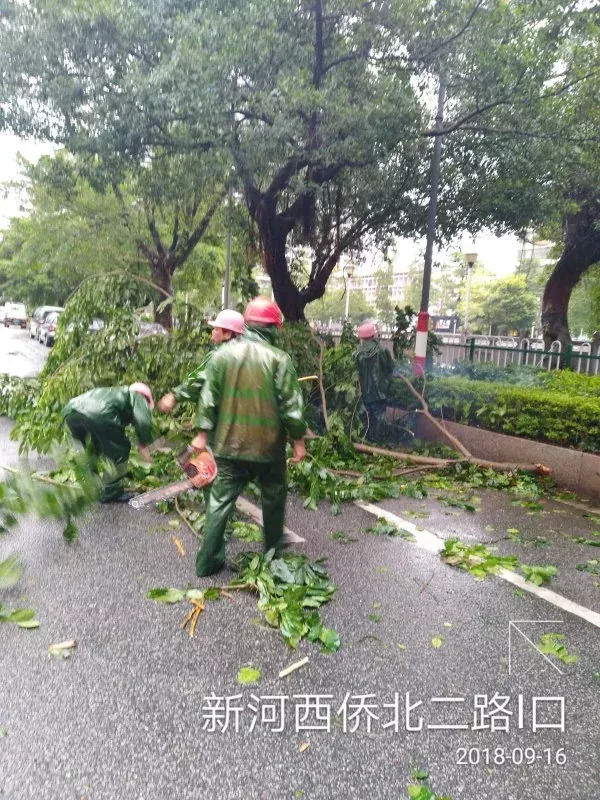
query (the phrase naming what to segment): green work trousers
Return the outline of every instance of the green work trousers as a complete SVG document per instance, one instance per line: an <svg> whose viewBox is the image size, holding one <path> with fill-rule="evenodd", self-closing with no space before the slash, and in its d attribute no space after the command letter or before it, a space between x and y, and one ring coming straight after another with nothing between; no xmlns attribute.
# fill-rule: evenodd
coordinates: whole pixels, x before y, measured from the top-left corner
<svg viewBox="0 0 600 800"><path fill-rule="evenodd" d="M204 540L196 559L196 573L198 577L208 576L220 570L225 562L225 530L227 522L234 510L236 501L247 483L255 480L260 488L263 515L264 549L279 548L283 545L285 507L287 492L285 459L274 462L251 462L220 457L216 459L218 471L217 476L210 489L204 526Z"/></svg>
<svg viewBox="0 0 600 800"><path fill-rule="evenodd" d="M105 483L100 500L104 502L109 502L120 497L123 492L122 482L127 470L127 466L131 445L124 429L115 425L103 424L74 411L65 417L65 421L73 437L85 447L89 446L94 455L106 457L114 463L116 471L111 480Z"/></svg>

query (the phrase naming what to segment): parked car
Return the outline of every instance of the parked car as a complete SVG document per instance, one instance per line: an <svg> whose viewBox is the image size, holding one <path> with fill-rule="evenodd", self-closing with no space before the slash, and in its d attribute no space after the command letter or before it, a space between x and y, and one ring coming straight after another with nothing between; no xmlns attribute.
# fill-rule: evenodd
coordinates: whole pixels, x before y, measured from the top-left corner
<svg viewBox="0 0 600 800"><path fill-rule="evenodd" d="M137 333L136 339L140 339L155 335L162 336L168 336L168 332L161 324L153 322L141 321L138 334Z"/></svg>
<svg viewBox="0 0 600 800"><path fill-rule="evenodd" d="M103 329L105 324L103 320L99 318L93 318L89 325L88 324L87 332L93 334L97 333ZM70 333L75 329L75 324L70 322L66 328L66 331Z"/></svg>
<svg viewBox="0 0 600 800"><path fill-rule="evenodd" d="M5 314L4 323L5 327L9 327L11 325L18 325L24 329L27 325L27 314L25 305L21 303L6 303L5 308Z"/></svg>
<svg viewBox="0 0 600 800"><path fill-rule="evenodd" d="M29 328L29 334L30 338L40 339L40 334L41 326L48 314L52 312L60 312L64 309L61 307L47 306L37 307L31 318Z"/></svg>
<svg viewBox="0 0 600 800"><path fill-rule="evenodd" d="M41 326L39 337L39 341L49 347L50 347L54 344L58 320L61 312L57 311L53 311L47 314Z"/></svg>

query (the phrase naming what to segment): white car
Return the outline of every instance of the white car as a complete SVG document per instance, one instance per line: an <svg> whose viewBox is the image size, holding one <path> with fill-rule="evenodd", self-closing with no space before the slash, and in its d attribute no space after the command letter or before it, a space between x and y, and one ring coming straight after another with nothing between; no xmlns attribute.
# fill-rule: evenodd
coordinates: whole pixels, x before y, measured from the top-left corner
<svg viewBox="0 0 600 800"><path fill-rule="evenodd" d="M9 327L11 325L18 325L22 328L25 329L27 325L27 314L25 305L21 303L6 303L5 308L5 314L4 323L5 327Z"/></svg>
<svg viewBox="0 0 600 800"><path fill-rule="evenodd" d="M31 318L29 328L29 334L30 338L34 338L40 341L41 328L48 314L55 311L59 312L63 311L62 307L46 306L36 308Z"/></svg>

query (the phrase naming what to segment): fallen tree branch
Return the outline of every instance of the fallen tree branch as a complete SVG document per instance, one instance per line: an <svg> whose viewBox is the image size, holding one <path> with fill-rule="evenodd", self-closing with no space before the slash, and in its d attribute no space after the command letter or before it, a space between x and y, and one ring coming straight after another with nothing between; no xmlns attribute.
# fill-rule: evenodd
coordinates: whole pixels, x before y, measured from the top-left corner
<svg viewBox="0 0 600 800"><path fill-rule="evenodd" d="M461 460L423 456L399 451L394 451L374 446L357 443L353 443L353 446L357 451L374 455L396 458L417 464L431 465L433 467L438 467L442 468L454 463L460 463Z"/></svg>
<svg viewBox="0 0 600 800"><path fill-rule="evenodd" d="M329 423L326 400L323 379L323 361L324 347L323 342L319 339L318 341L320 353L319 354L319 374L318 381L321 398L324 423L326 431L329 431Z"/></svg>
<svg viewBox="0 0 600 800"><path fill-rule="evenodd" d="M71 483L63 483L53 480L47 476L35 473L29 473L29 475L33 480L60 488L72 490L78 490L80 487ZM4 470L15 475L21 475L26 474L19 470L5 465L0 464L0 469Z"/></svg>
<svg viewBox="0 0 600 800"><path fill-rule="evenodd" d="M357 443L352 444L357 451L387 457L435 466L442 468L454 465L467 463L471 465L503 472L523 471L544 476L552 475L552 470L547 466L540 464L496 462L490 461L473 456L461 459L444 459L421 456Z"/></svg>
<svg viewBox="0 0 600 800"><path fill-rule="evenodd" d="M439 469L438 465L425 465L407 469L398 469L394 470L388 475L370 475L369 477L375 480L386 480L390 477L395 477L421 471L432 469ZM364 477L365 473L360 471L328 468L324 468L329 472L338 476L344 477L359 478Z"/></svg>
<svg viewBox="0 0 600 800"><path fill-rule="evenodd" d="M422 408L422 412L432 425L438 429L454 448L467 458L472 457L470 451L455 437L435 418L431 414L429 410L428 405L423 397L414 387L406 377L399 375L400 379L406 384L412 394L419 402Z"/></svg>
<svg viewBox="0 0 600 800"><path fill-rule="evenodd" d="M203 537L196 531L189 521L182 512L179 506L177 495L174 500L174 505L176 512L181 519L195 537L201 541Z"/></svg>

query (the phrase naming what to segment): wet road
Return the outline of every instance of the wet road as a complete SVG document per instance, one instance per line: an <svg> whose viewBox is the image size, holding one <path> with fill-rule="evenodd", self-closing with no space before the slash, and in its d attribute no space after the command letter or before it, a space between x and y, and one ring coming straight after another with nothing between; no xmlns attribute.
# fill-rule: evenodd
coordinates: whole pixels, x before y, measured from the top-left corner
<svg viewBox="0 0 600 800"><path fill-rule="evenodd" d="M6 328L4 324L0 324L0 373L6 373L21 377L35 377L43 368L49 349L29 337L29 331L14 327Z"/></svg>
<svg viewBox="0 0 600 800"><path fill-rule="evenodd" d="M36 632L0 625L0 730L0 798L11 800L198 800L400 800L416 766L428 770L435 791L456 800L557 800L600 797L598 770L600 638L594 615L600 610L600 577L575 569L600 550L572 539L593 540L599 522L570 507L545 499L535 511L503 493L482 490L477 513L447 508L435 498L386 500L370 511L350 503L333 517L325 504L311 513L296 496L289 499L287 525L307 541L299 549L312 557L325 557L338 592L322 614L325 623L340 632L342 648L329 656L305 641L295 652L261 622L255 599L242 593L207 605L193 640L179 628L187 611L183 604L163 606L144 598L148 588L209 585L194 578L195 538L159 513L107 505L97 508L82 521L79 542L66 546L57 526L30 520L0 542L0 559L18 549L27 568L23 580L0 598L7 608L31 605L42 623ZM428 547L427 531L442 539L454 535L468 542L496 542L502 553L515 552L525 564L556 564L555 598L523 590L496 576L481 581L444 563ZM413 527L417 542L364 533L383 509ZM549 662L534 648L543 633L559 633L578 663ZM16 444L9 440L10 421L0 419L0 463L17 464ZM75 638L79 645L68 661L48 656L49 644ZM262 669L259 683L239 686L235 677L244 664ZM309 664L281 680L279 670L306 655ZM9 338L25 350L30 344L18 332ZM182 541L184 556L173 542L174 534ZM30 343L37 357L45 349ZM350 541L331 534L344 530ZM238 541L229 548L248 549Z"/></svg>

